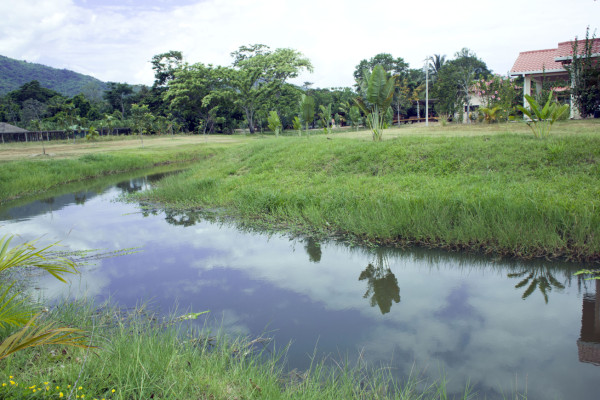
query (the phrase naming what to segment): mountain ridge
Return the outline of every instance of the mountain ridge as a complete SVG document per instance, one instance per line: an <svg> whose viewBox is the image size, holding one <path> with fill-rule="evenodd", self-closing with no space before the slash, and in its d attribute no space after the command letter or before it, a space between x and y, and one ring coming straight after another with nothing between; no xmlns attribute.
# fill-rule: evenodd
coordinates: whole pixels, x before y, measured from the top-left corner
<svg viewBox="0 0 600 400"><path fill-rule="evenodd" d="M107 89L107 83L91 76L79 73L66 69L60 69L40 64L15 59L0 55L0 95L4 95L9 92L17 89L26 83L36 80L44 87L54 90L66 96L71 97L88 90L97 92L99 90L103 92Z"/></svg>

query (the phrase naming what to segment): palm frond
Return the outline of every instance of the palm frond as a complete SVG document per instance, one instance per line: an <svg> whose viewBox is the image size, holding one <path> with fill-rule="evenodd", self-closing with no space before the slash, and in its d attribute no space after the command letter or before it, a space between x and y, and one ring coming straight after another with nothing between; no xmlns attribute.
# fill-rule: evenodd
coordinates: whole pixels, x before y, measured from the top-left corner
<svg viewBox="0 0 600 400"><path fill-rule="evenodd" d="M1 360L18 351L33 347L45 345L63 345L84 348L96 347L86 344L87 338L83 335L84 331L75 328L61 327L55 327L54 323L49 323L38 326L35 325L35 321L39 314L30 319L22 329L5 339L0 345L0 360Z"/></svg>

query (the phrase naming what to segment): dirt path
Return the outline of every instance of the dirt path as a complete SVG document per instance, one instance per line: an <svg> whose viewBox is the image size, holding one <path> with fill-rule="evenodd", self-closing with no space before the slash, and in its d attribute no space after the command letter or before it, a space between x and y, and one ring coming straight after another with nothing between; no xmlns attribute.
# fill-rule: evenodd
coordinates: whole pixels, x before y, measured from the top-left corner
<svg viewBox="0 0 600 400"><path fill-rule="evenodd" d="M119 150L136 149L141 149L141 142L139 138L129 137L124 138L119 137L111 140L102 140L95 143L91 143L84 140L80 140L75 143L62 141L52 142L44 142L46 155L42 155L42 142L15 143L0 144L0 161L9 161L22 159L47 157L56 158L65 158L74 157L89 153L99 153ZM148 149L157 148L180 147L192 145L211 144L227 144L242 143L251 139L243 136L229 136L221 135L199 136L187 136L179 135L177 136L166 136L150 137L144 138L144 148Z"/></svg>

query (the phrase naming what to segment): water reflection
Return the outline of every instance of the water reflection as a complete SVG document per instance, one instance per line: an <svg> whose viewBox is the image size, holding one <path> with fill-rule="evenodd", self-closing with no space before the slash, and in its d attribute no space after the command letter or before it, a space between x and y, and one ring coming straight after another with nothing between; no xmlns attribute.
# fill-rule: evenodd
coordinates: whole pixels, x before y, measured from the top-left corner
<svg viewBox="0 0 600 400"><path fill-rule="evenodd" d="M579 357L579 361L583 363L589 363L600 366L600 280L595 280L595 294L586 294L583 299L581 330L580 337L577 343Z"/></svg>
<svg viewBox="0 0 600 400"><path fill-rule="evenodd" d="M546 304L548 303L548 294L553 288L561 290L565 288L564 284L558 281L546 265L538 266L526 268L518 272L507 273L507 278L520 278L525 277L515 285L515 289L519 289L527 286L522 295L522 299L527 299L537 288L543 296Z"/></svg>
<svg viewBox="0 0 600 400"><path fill-rule="evenodd" d="M79 182L63 185L53 190L30 197L17 199L0 205L0 221L23 220L60 210L72 204L83 205L95 198L106 193L110 190L117 189L120 196L148 188L150 184L154 183L167 176L180 171L174 167L170 167L162 171L153 170L147 174L141 176L142 171L105 177L91 182ZM119 183L115 184L116 179Z"/></svg>
<svg viewBox="0 0 600 400"><path fill-rule="evenodd" d="M322 252L320 243L310 236L309 238L305 239L305 243L304 248L309 257L309 261L313 263L317 263L321 262Z"/></svg>
<svg viewBox="0 0 600 400"><path fill-rule="evenodd" d="M366 269L362 271L359 277L359 281L367 280L367 290L362 298L370 298L370 302L371 308L378 304L381 314L389 313L392 306L392 302L400 303L400 290L397 279L391 270L386 255L382 250L377 251L375 261L367 265Z"/></svg>
<svg viewBox="0 0 600 400"><path fill-rule="evenodd" d="M61 240L68 249L101 248L111 250L144 245L140 253L118 258L104 259L92 270L86 268L70 290L84 292L101 302L109 297L127 308L149 299L154 308L168 312L178 303L180 310L210 311L217 329L258 337L267 330L281 348L293 341L286 356L292 368L309 369L313 354L352 359L358 353L368 362L390 364L394 374L404 379L414 365L428 369L434 379L440 369L449 374L448 393L461 393L468 378L480 395L491 399L510 397L510 383L519 375L519 392L525 392L521 384L527 376L529 398L596 399L600 384L594 359L589 350L598 344L598 297L584 294L591 289L579 280L570 282L579 265L535 261L493 260L479 255L454 253L419 248L399 249L350 247L327 241L267 234L200 211L174 211L113 201L117 196L144 186L128 176L120 187L106 188L100 198L92 196L99 187L79 188L70 193L87 193L84 206L73 203L59 210L22 221L13 220L2 224L0 233L16 233L24 239L34 239L45 233L48 240ZM64 295L65 286L51 280L40 282L46 294ZM46 207L58 204L67 193L59 193L44 203ZM579 359L576 354L575 342L581 350ZM403 283L401 305L399 281Z"/></svg>

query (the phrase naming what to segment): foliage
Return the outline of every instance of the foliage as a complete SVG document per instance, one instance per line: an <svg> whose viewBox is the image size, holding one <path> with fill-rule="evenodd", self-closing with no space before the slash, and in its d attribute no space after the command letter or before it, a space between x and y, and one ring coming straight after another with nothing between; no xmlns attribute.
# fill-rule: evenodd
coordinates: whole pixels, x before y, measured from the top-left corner
<svg viewBox="0 0 600 400"><path fill-rule="evenodd" d="M141 105L133 104L131 108L131 116L133 121L134 127L140 137L141 142L143 148L143 133L151 128L153 120L153 116L149 111L148 105Z"/></svg>
<svg viewBox="0 0 600 400"><path fill-rule="evenodd" d="M91 141L93 141L98 140L99 136L98 130L93 126L90 126L86 135L86 140Z"/></svg>
<svg viewBox="0 0 600 400"><path fill-rule="evenodd" d="M482 113L482 117L485 122L489 124L493 123L498 122L498 117L502 110L499 106L496 106L492 107L482 107L478 109Z"/></svg>
<svg viewBox="0 0 600 400"><path fill-rule="evenodd" d="M300 105L300 112L303 123L304 121L306 133L308 134L308 125L313 122L314 118L315 110L315 102L313 97L309 96L303 94L301 97L299 107Z"/></svg>
<svg viewBox="0 0 600 400"><path fill-rule="evenodd" d="M112 110L118 110L121 112L122 118L126 117L133 102L132 96L133 92L133 88L131 85L124 83L108 82L108 87L103 96L112 108Z"/></svg>
<svg viewBox="0 0 600 400"><path fill-rule="evenodd" d="M349 115L351 122L352 126L356 128L358 131L358 127L363 123L362 118L362 116L360 110L358 106L354 105L354 106L350 107Z"/></svg>
<svg viewBox="0 0 600 400"><path fill-rule="evenodd" d="M536 138L546 138L549 134L551 128L555 121L559 119L562 115L568 111L569 107L568 105L560 105L552 100L553 93L551 91L543 108L531 95L524 95L529 105L529 109L519 106L518 109L528 118L527 123Z"/></svg>
<svg viewBox="0 0 600 400"><path fill-rule="evenodd" d="M281 130L282 125L279 116L276 111L271 111L269 112L268 123L268 128L276 134L274 135L278 137Z"/></svg>
<svg viewBox="0 0 600 400"><path fill-rule="evenodd" d="M181 68L183 59L183 55L181 51L175 51L171 50L171 51L153 56L151 61L152 67L155 73L155 81L153 86L158 87L167 85L169 81L173 80L175 77L175 72Z"/></svg>
<svg viewBox="0 0 600 400"><path fill-rule="evenodd" d="M486 64L467 48L464 48L455 54L455 58L445 62L437 74L432 91L432 96L438 99L435 108L438 113L452 114L465 109L462 107L470 107L469 95L474 81L478 79L484 78L490 74Z"/></svg>
<svg viewBox="0 0 600 400"><path fill-rule="evenodd" d="M293 122L293 129L297 131L298 132L298 136L301 136L302 126L302 124L300 118L297 116L295 116L292 122Z"/></svg>
<svg viewBox="0 0 600 400"><path fill-rule="evenodd" d="M24 306L25 299L18 299L19 293L10 294L15 282L7 285L4 278L0 286L2 293L0 297L0 329L6 325L17 326L25 325L22 329L4 339L0 345L0 360L12 354L30 347L51 344L58 344L82 347L87 347L83 341L80 330L71 328L56 328L54 323L43 324L36 327L35 322L37 316L31 316ZM8 270L15 269L38 268L49 273L62 282L66 282L62 275L77 272L75 265L72 261L64 257L52 255L49 251L55 244L38 249L34 246L35 242L28 242L9 248L13 236L6 235L0 239L0 274L6 275Z"/></svg>
<svg viewBox="0 0 600 400"><path fill-rule="evenodd" d="M577 40L577 36L573 42L571 61L570 63L565 64L565 69L569 72L569 76L571 81L571 90L580 115L584 118L590 116L594 117L596 113L600 112L600 64L597 55L594 57L593 43L595 39L593 34L591 38L587 27L585 40ZM582 44L582 49L579 48Z"/></svg>
<svg viewBox="0 0 600 400"><path fill-rule="evenodd" d="M363 80L365 76L365 72L372 73L377 65L380 65L385 71L387 73L392 76L405 76L408 71L409 66L402 57L394 58L390 53L380 53L368 60L364 59L356 66L353 74L355 82L357 82L356 86L360 88Z"/></svg>
<svg viewBox="0 0 600 400"><path fill-rule="evenodd" d="M482 78L476 81L473 88L475 92L482 100L484 108L492 109L498 106L499 110L498 109L495 120L499 121L501 117L504 121L508 121L510 115L517 107L520 103L520 88L516 83L516 79L507 78L497 75L493 75L486 78Z"/></svg>
<svg viewBox="0 0 600 400"><path fill-rule="evenodd" d="M385 115L393 99L395 80L394 76L387 78L386 73L383 67L378 65L373 70L371 74L366 73L365 78L363 82L366 87L366 99L358 97L355 100L357 104L365 114L369 125L372 131L374 141L382 141L382 132L385 127Z"/></svg>
<svg viewBox="0 0 600 400"><path fill-rule="evenodd" d="M319 115L318 113L320 123L322 128L323 128L325 133L331 133L331 104L330 104L325 107L324 105L320 105L319 108Z"/></svg>

